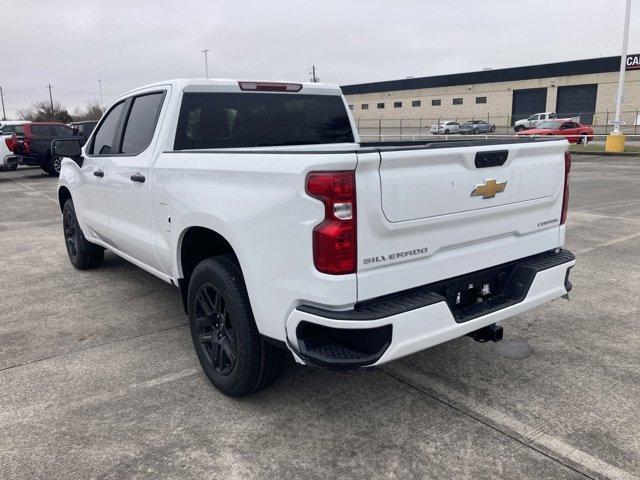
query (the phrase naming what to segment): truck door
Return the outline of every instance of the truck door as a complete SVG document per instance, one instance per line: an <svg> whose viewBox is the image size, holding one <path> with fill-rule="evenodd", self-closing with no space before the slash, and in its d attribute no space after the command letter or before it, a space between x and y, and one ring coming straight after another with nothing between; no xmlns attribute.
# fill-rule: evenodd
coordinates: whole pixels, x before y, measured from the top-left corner
<svg viewBox="0 0 640 480"><path fill-rule="evenodd" d="M115 248L152 268L157 268L158 264L152 242L153 237L150 207L150 190L149 167L153 157L156 137L156 128L166 93L166 89L142 94L126 99L124 117L117 147L118 154L111 157L106 178L107 201L109 209L109 233L111 242Z"/></svg>
<svg viewBox="0 0 640 480"><path fill-rule="evenodd" d="M80 218L83 224L89 231L85 233L109 243L107 232L108 224L108 214L105 184L105 174L108 165L115 151L116 134L120 125L124 107L124 102L119 102L110 109L103 118L89 145L85 149L85 159L80 170L80 181L74 198Z"/></svg>

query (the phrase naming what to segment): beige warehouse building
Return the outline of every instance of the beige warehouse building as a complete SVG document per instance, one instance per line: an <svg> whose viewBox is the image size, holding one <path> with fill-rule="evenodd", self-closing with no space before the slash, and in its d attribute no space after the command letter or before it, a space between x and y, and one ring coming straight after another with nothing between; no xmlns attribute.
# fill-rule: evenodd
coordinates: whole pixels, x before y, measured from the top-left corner
<svg viewBox="0 0 640 480"><path fill-rule="evenodd" d="M439 120L455 120L461 122L473 119L487 120L506 133L516 120L541 112L557 112L559 116L580 116L582 122L593 124L603 131L607 123L612 120L615 108L620 56L548 64L406 79L347 85L342 88L361 132L385 133L386 129L401 130L410 134L417 128L426 128ZM638 113L640 109L640 55L628 55L625 76L625 93L622 108L626 131L640 133Z"/></svg>

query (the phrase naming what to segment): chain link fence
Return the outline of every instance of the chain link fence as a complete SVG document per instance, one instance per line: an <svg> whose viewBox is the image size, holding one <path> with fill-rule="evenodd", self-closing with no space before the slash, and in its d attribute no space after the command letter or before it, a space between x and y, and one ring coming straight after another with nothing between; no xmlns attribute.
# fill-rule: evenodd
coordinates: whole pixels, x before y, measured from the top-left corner
<svg viewBox="0 0 640 480"><path fill-rule="evenodd" d="M487 115L483 117L479 116L471 117L441 117L355 118L359 134L373 140L376 136L381 140L391 141L413 137L417 139L431 135L431 126L448 121L454 121L460 124L475 120L482 120L491 126L489 134L502 135L511 135L515 134L513 126L515 120L510 116ZM613 130L612 122L615 116L615 111L604 111L602 112L580 112L565 114L558 114L558 118L570 118L575 117L592 119L592 122L585 122L592 125L595 135L606 135ZM624 123L620 130L625 134L636 135L640 133L640 111L637 110L621 112L621 119ZM520 115L515 119L523 119L538 112L527 115ZM486 134L483 130L480 134Z"/></svg>

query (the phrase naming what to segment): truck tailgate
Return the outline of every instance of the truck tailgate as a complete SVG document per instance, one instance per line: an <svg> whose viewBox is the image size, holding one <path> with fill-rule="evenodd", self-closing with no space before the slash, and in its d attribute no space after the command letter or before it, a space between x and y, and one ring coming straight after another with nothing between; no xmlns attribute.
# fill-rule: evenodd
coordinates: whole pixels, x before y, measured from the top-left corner
<svg viewBox="0 0 640 480"><path fill-rule="evenodd" d="M358 200L358 298L362 300L418 286L489 267L559 247L562 229L559 225L564 187L564 153L567 147L567 141L512 143L507 141L504 145L448 146L402 149L380 149L376 152L359 154L357 178Z"/></svg>

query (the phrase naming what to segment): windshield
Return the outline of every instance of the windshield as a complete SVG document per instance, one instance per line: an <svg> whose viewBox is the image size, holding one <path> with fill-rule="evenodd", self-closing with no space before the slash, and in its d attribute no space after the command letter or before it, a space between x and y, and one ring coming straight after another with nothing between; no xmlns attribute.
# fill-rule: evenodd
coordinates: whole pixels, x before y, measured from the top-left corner
<svg viewBox="0 0 640 480"><path fill-rule="evenodd" d="M561 124L558 122L548 121L550 122L545 122L539 125L537 128L542 129L559 129Z"/></svg>

